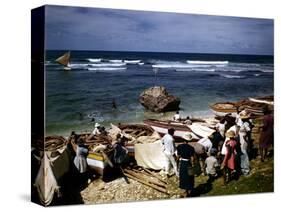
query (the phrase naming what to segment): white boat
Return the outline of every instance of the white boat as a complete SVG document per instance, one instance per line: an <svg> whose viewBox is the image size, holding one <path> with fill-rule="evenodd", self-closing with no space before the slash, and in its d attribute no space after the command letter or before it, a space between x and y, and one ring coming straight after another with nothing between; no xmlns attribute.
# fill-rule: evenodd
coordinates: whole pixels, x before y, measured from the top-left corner
<svg viewBox="0 0 281 212"><path fill-rule="evenodd" d="M70 63L69 65L70 59L70 51L68 51L68 52L64 54L55 60L55 61L64 66L63 70L64 69L66 71L67 71L71 70Z"/></svg>

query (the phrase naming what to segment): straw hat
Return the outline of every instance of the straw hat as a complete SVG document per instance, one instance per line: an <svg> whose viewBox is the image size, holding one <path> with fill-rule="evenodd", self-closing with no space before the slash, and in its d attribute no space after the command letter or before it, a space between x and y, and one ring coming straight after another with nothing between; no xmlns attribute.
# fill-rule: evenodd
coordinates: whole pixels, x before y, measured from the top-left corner
<svg viewBox="0 0 281 212"><path fill-rule="evenodd" d="M95 126L96 128L101 126L100 125L99 123L95 123Z"/></svg>
<svg viewBox="0 0 281 212"><path fill-rule="evenodd" d="M233 131L229 131L226 133L226 137L230 138L234 138L235 136L235 132Z"/></svg>
<svg viewBox="0 0 281 212"><path fill-rule="evenodd" d="M251 114L245 110L244 110L239 113L239 117L242 119L246 119L251 117L250 116Z"/></svg>
<svg viewBox="0 0 281 212"><path fill-rule="evenodd" d="M186 133L181 137L187 141L191 141L193 138L193 137L190 133Z"/></svg>

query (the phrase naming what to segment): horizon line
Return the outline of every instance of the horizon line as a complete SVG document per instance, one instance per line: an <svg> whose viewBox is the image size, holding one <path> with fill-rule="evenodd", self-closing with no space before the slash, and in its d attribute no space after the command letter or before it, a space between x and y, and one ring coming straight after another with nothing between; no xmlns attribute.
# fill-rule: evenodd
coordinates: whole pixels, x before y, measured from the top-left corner
<svg viewBox="0 0 281 212"><path fill-rule="evenodd" d="M240 53L242 54L234 53L210 53L186 52L169 52L161 51L163 52L151 51L134 51L116 50L98 50L80 49L45 49L45 51L85 51L102 52L124 52L141 53L161 53L165 54L169 53L178 54L209 54L226 55L236 55L259 56L263 56L274 57L274 54L250 54Z"/></svg>

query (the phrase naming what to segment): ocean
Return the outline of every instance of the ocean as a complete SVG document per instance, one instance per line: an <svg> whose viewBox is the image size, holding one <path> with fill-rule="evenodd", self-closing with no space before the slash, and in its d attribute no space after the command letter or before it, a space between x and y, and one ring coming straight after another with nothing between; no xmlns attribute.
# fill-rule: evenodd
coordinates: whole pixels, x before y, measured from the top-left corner
<svg viewBox="0 0 281 212"><path fill-rule="evenodd" d="M158 113L147 112L140 104L138 99L140 94L144 89L157 85L165 86L169 93L181 98L180 111L181 116L189 116L204 117L212 114L209 108L209 104L221 101L235 101L251 97L273 95L274 67L273 56L209 54L171 53L127 52L71 51L71 71L63 71L63 67L55 62L55 59L62 55L65 51L50 51L46 52L45 68L46 72L45 78L46 82L46 134L68 136L72 131L81 132L92 130L96 121L109 128L110 123L116 124L121 123L137 123L148 118L164 118L170 116L174 112ZM112 101L116 102L117 109L112 108Z"/></svg>

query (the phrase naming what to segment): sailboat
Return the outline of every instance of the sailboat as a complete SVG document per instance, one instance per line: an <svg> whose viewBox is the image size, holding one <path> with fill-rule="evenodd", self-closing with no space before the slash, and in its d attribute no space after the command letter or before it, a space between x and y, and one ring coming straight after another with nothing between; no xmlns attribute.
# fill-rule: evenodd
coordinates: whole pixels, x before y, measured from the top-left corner
<svg viewBox="0 0 281 212"><path fill-rule="evenodd" d="M67 71L72 69L71 68L69 65L70 57L70 51L68 51L68 52L64 54L55 60L55 61L64 66L64 67L63 69Z"/></svg>

